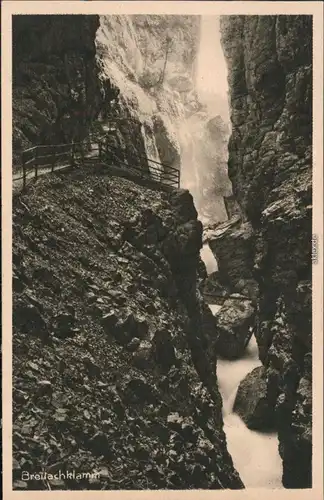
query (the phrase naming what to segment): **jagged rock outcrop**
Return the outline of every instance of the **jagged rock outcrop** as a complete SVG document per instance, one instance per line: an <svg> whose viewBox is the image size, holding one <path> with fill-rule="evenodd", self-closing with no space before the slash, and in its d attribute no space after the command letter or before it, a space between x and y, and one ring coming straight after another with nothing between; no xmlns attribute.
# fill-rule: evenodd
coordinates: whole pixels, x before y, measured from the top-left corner
<svg viewBox="0 0 324 500"><path fill-rule="evenodd" d="M267 373L264 366L256 367L256 368L245 377L240 383L236 396L233 408L233 411L238 414L250 429L255 430L267 431L275 428L274 408L273 404L276 399L276 394L272 397L268 393Z"/></svg>
<svg viewBox="0 0 324 500"><path fill-rule="evenodd" d="M216 345L217 355L226 359L237 359L241 357L252 335L255 316L255 309L250 300L245 300L236 293L227 298L221 308L217 313L215 317L217 336Z"/></svg>
<svg viewBox="0 0 324 500"><path fill-rule="evenodd" d="M251 269L253 266L253 230L251 224L247 222L243 224L235 220L233 224L231 220L217 226L208 240L209 245L217 260L220 273L227 280L230 285L234 288L241 279L248 279L252 278ZM229 260L229 254L232 258Z"/></svg>
<svg viewBox="0 0 324 500"><path fill-rule="evenodd" d="M312 352L311 301L312 134L312 16L281 16L231 16L222 19L222 41L228 65L231 106L232 133L229 144L229 176L232 182L234 194L247 221L252 227L250 262L243 262L258 283L259 293L255 335L259 346L260 358L268 375L268 392L277 394L275 408L281 455L283 462L283 485L287 488L303 488L311 486L311 429L312 421L311 398L311 360ZM231 252L227 253L228 262L232 263Z"/></svg>
<svg viewBox="0 0 324 500"><path fill-rule="evenodd" d="M208 275L204 281L203 286L203 294L207 303L223 305L225 301L229 296L231 292L229 288L222 282L221 278L221 274L219 271L215 271Z"/></svg>
<svg viewBox="0 0 324 500"><path fill-rule="evenodd" d="M218 263L219 271L219 280L227 289L233 293L239 293L252 300L255 305L258 295L258 285L253 275L254 253L254 235L252 225L248 222L243 222L239 216L236 216L223 223L218 225L213 229L205 231L205 237Z"/></svg>
<svg viewBox="0 0 324 500"><path fill-rule="evenodd" d="M190 194L186 191L155 191L122 178L108 175L106 169L92 171L81 169L45 176L14 199L13 226L13 328L13 444L15 489L43 488L41 481L21 481L21 470L37 473L45 467L48 474L59 470L99 471L99 477L85 477L79 482L72 478L49 479L51 489L184 489L197 488L218 489L243 487L227 451L221 411L222 403L217 387L213 316L202 298L198 286L204 274L199 256L202 240L202 229Z"/></svg>

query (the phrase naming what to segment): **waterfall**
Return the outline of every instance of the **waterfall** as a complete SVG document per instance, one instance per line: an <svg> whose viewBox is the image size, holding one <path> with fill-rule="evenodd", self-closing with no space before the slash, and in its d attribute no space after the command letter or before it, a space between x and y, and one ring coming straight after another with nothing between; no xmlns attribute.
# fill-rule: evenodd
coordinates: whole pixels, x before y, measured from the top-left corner
<svg viewBox="0 0 324 500"><path fill-rule="evenodd" d="M152 131L154 125L145 123L141 127L141 133L143 138L146 155L148 159L149 168L152 175L155 180L160 180L162 176L163 172L163 167L152 162L155 162L161 163L160 156L157 147L154 135ZM151 163L149 160L153 160Z"/></svg>
<svg viewBox="0 0 324 500"><path fill-rule="evenodd" d="M196 67L196 88L200 101L207 106L208 112L210 116L221 115L226 123L230 123L228 99L227 67L220 40L220 21L219 16L201 16L201 27L199 49Z"/></svg>
<svg viewBox="0 0 324 500"><path fill-rule="evenodd" d="M194 81L195 81L195 90L199 103L198 111L186 116L179 132L180 137L182 166L181 173L181 181L182 187L189 189L193 196L200 220L204 223L222 222L228 219L223 197L228 196L233 192L227 173L227 143L230 131L227 91L227 69L220 41L219 20L218 16L201 16L200 37L198 52L196 58Z"/></svg>

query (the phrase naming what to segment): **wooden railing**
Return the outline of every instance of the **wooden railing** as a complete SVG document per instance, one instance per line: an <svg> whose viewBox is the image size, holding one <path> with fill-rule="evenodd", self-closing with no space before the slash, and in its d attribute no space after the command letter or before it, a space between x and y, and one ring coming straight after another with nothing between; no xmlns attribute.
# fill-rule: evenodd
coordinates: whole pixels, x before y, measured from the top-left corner
<svg viewBox="0 0 324 500"><path fill-rule="evenodd" d="M68 144L35 146L24 151L21 156L22 162L22 173L23 187L25 187L29 171L34 171L34 176L37 180L40 169L44 169L54 171L56 167L74 165L78 157L83 159L84 153L84 148L82 143L72 143ZM19 180L22 178L17 178L15 180Z"/></svg>
<svg viewBox="0 0 324 500"><path fill-rule="evenodd" d="M93 163L106 163L109 165L122 168L124 172L128 170L130 174L166 185L179 188L180 184L180 173L177 169L149 158L137 154L133 154L131 159L127 159L127 155L125 150L119 147L115 147L107 143L107 135L96 139L90 144L89 140L76 143L53 145L42 145L33 147L26 150L21 154L22 168L22 176L14 178L14 182L22 180L24 189L31 172L34 174L33 178L37 179L41 170L48 172L53 172L57 169L61 169L68 166L74 166L79 162L84 165L85 161Z"/></svg>
<svg viewBox="0 0 324 500"><path fill-rule="evenodd" d="M127 160L127 156L126 151L118 148L115 148L101 140L98 146L99 150L98 157L113 164L129 171L140 177L150 179L162 184L179 188L180 184L180 171L168 165L138 154L134 155L131 162Z"/></svg>

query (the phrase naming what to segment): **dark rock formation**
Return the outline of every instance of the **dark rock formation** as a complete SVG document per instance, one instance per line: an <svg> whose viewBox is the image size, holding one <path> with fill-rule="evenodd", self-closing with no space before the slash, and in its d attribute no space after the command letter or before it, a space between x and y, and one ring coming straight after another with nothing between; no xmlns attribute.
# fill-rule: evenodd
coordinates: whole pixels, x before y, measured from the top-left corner
<svg viewBox="0 0 324 500"><path fill-rule="evenodd" d="M226 299L231 294L229 287L223 284L221 280L221 274L219 271L215 271L206 277L203 287L203 294L205 299L207 303L212 304L216 304L223 305Z"/></svg>
<svg viewBox="0 0 324 500"><path fill-rule="evenodd" d="M13 20L13 137L14 163L19 162L18 154L23 149L36 144L55 144L81 139L87 136L92 123L107 100L107 105L113 94L108 92L105 100L104 91L98 77L98 69L96 63L95 34L99 26L99 16L67 15L14 15Z"/></svg>
<svg viewBox="0 0 324 500"><path fill-rule="evenodd" d="M154 191L130 181L81 168L77 171L44 176L24 193L14 199L13 230L13 257L15 277L23 285L14 289L13 338L13 446L15 480L23 470L39 472L45 464L47 472L59 464L61 470L102 471L98 480L51 482L51 489L218 489L243 487L227 450L222 418L222 402L217 388L214 319L198 288L204 273L199 256L202 240L202 229L190 194L186 191L170 192ZM47 488L40 481L14 482L16 489ZM42 271L46 268L49 272L46 280Z"/></svg>
<svg viewBox="0 0 324 500"><path fill-rule="evenodd" d="M89 133L102 135L107 132L101 125L110 124L108 117L115 117L120 138L118 146L123 145L125 150L120 154L116 154L111 158L115 163L121 161L144 168L148 168L141 120L134 116L133 111L103 68L102 54L95 42L97 31L100 25L99 16L95 15L15 15L13 20L13 166L20 166L20 153L27 147L44 144L60 144L74 141L89 140Z"/></svg>
<svg viewBox="0 0 324 500"><path fill-rule="evenodd" d="M218 274L218 281L230 293L239 293L247 298L251 299L255 305L259 295L258 282L253 278L254 236L252 225L248 222L243 223L240 216L236 215L229 220L205 232L205 237L214 255L217 260L219 269Z"/></svg>
<svg viewBox="0 0 324 500"><path fill-rule="evenodd" d="M224 196L224 202L226 209L227 214L229 219L233 218L233 217L237 216L241 217L242 215L240 207L237 201L236 200L234 195L229 195L231 196Z"/></svg>
<svg viewBox="0 0 324 500"><path fill-rule="evenodd" d="M271 398L268 393L267 374L266 369L262 366L256 368L245 377L241 382L239 386L235 400L233 409L242 419L250 429L263 431L272 430L275 428L274 410L273 405L271 408Z"/></svg>
<svg viewBox="0 0 324 500"><path fill-rule="evenodd" d="M237 222L235 218L233 224L231 220L217 226L212 235L209 236L209 245L217 261L220 274L234 288L241 279L252 279L251 269L253 265L253 232L251 224L247 222L242 224Z"/></svg>
<svg viewBox="0 0 324 500"><path fill-rule="evenodd" d="M243 255L242 268L258 282L259 290L256 336L262 361L268 375L268 393L277 393L276 412L281 456L283 460L283 483L286 488L311 487L311 377L310 360L312 355L311 300L312 132L312 16L231 16L222 19L222 41L229 69L232 133L229 144L229 176L232 182L234 194L240 205L250 229L247 241L251 246L249 255ZM229 267L238 251L234 248L227 249L227 258ZM223 253L216 244L217 258Z"/></svg>
<svg viewBox="0 0 324 500"><path fill-rule="evenodd" d="M252 335L252 329L254 324L255 312L254 308L249 300L244 300L239 296L233 295L226 300L216 316L217 341L216 342L217 355L227 359L236 359L241 357Z"/></svg>

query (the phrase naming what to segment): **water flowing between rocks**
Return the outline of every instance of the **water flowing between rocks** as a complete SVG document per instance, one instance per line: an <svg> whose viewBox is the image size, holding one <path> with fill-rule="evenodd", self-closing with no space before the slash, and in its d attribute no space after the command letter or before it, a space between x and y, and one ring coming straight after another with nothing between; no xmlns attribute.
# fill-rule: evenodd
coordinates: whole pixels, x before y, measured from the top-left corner
<svg viewBox="0 0 324 500"><path fill-rule="evenodd" d="M242 358L234 361L227 360L219 358L217 362L217 371L218 385L223 401L223 407L224 431L226 435L228 450L232 457L234 465L238 472L246 488L282 488L282 462L279 455L277 434L253 431L248 428L239 416L232 412L237 390L240 383L248 373L261 364L258 355L258 348L254 335L250 341ZM200 255L206 266L208 275L218 269L217 263L208 245L204 245ZM214 304L208 304L214 316L222 306Z"/></svg>

